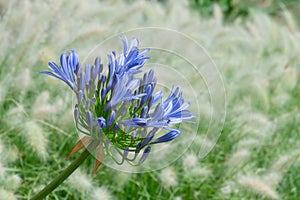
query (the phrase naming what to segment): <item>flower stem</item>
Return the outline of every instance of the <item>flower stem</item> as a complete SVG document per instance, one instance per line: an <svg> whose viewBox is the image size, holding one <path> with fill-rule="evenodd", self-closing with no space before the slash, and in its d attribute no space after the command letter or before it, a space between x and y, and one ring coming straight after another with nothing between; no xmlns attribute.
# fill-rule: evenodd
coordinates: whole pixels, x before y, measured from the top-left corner
<svg viewBox="0 0 300 200"><path fill-rule="evenodd" d="M32 196L31 200L40 200L44 198L55 189L65 180L89 157L90 153L90 151L96 148L99 143L99 141L92 141L88 146L88 147L84 149L84 151L80 154L78 158L71 163L68 167L50 183L42 190L37 194L33 197Z"/></svg>

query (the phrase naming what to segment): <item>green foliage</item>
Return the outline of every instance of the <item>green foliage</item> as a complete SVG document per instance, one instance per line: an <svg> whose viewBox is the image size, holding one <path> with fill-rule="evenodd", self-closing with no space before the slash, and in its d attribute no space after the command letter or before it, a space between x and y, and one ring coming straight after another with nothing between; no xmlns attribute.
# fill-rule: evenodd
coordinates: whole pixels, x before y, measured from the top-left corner
<svg viewBox="0 0 300 200"><path fill-rule="evenodd" d="M190 0L190 4L193 9L198 10L201 14L202 15L207 17L212 16L213 12L213 6L214 4L218 4L220 7L225 16L226 19L232 19L238 16L247 16L249 13L250 8L246 8L240 4L233 3L235 2L231 0L213 0L215 1L207 0Z"/></svg>
<svg viewBox="0 0 300 200"><path fill-rule="evenodd" d="M287 9L292 11L299 18L297 10L300 5L298 0L291 0L287 1L279 0L264 0L266 1L254 0L247 1L239 0L189 0L190 6L204 16L209 17L213 15L213 7L214 3L219 5L224 15L226 21L232 21L239 17L248 17L252 14L259 11L267 13L273 16L280 17L282 9Z"/></svg>

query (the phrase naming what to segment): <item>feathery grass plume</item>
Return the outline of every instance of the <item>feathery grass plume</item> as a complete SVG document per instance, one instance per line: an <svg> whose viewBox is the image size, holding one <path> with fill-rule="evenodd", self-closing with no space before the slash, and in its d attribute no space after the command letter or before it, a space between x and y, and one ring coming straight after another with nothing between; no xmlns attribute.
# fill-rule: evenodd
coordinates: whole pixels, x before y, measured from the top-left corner
<svg viewBox="0 0 300 200"><path fill-rule="evenodd" d="M201 192L200 190L195 190L193 193L193 199L199 199L199 194L200 196Z"/></svg>
<svg viewBox="0 0 300 200"><path fill-rule="evenodd" d="M176 196L176 198L175 196L173 200L182 200L182 197L180 196Z"/></svg>
<svg viewBox="0 0 300 200"><path fill-rule="evenodd" d="M188 1L183 1L177 2L173 1L169 1L168 13L169 21L169 26L174 27L176 27L178 23L183 24L187 24L191 18L191 11L190 13L187 9L183 9L181 8L185 8L189 6L187 2ZM180 18L176 17L178 16L178 13L180 13Z"/></svg>
<svg viewBox="0 0 300 200"><path fill-rule="evenodd" d="M287 103L290 98L291 97L289 93L285 91L279 91L275 93L271 100L273 105L276 105L278 107L282 107Z"/></svg>
<svg viewBox="0 0 300 200"><path fill-rule="evenodd" d="M66 102L70 101L70 98L66 98L62 99L63 98L57 98L53 104L52 106L58 110L57 112L59 111L66 110L67 108L65 101ZM66 96L68 96L67 94Z"/></svg>
<svg viewBox="0 0 300 200"><path fill-rule="evenodd" d="M145 16L147 16L147 24L150 26L154 26L159 27L164 25L165 24L164 19L166 15L167 9L166 11L165 7L160 4L158 4L148 1L143 1L142 6L142 8L144 12ZM158 19L163 19L161 20L156 20Z"/></svg>
<svg viewBox="0 0 300 200"><path fill-rule="evenodd" d="M293 89L296 85L298 80L297 73L297 72L296 68L292 67L288 67L283 71L281 77L280 75L279 84L281 85L277 85L283 87L282 91L283 90L284 91Z"/></svg>
<svg viewBox="0 0 300 200"><path fill-rule="evenodd" d="M208 149L214 146L215 144L215 143L204 135L202 134L198 134L194 137L193 146L195 146L197 149L198 151L200 146L202 151L203 150Z"/></svg>
<svg viewBox="0 0 300 200"><path fill-rule="evenodd" d="M29 121L24 124L24 136L26 140L28 145L34 150L39 157L45 160L48 157L47 148L48 141L46 137L46 134L37 122L33 121Z"/></svg>
<svg viewBox="0 0 300 200"><path fill-rule="evenodd" d="M213 6L213 15L215 20L218 25L222 25L223 21L223 13L219 5L215 3Z"/></svg>
<svg viewBox="0 0 300 200"><path fill-rule="evenodd" d="M212 113L212 106L210 100L208 98L202 97L203 98L199 98L199 102L201 102L199 110L200 110L200 115L205 119L210 120Z"/></svg>
<svg viewBox="0 0 300 200"><path fill-rule="evenodd" d="M25 113L26 113L24 108L23 105L19 104L17 106L9 109L6 113L5 122L12 127L18 127L26 121L25 118Z"/></svg>
<svg viewBox="0 0 300 200"><path fill-rule="evenodd" d="M74 118L73 120L70 116L72 115L73 111L70 107L71 105L72 99L71 95L67 94L62 98L58 97L57 97L51 106L52 107L56 109L53 113L55 117L56 116L60 116L53 119L54 123L61 127L74 127ZM67 130L66 128L65 130Z"/></svg>
<svg viewBox="0 0 300 200"><path fill-rule="evenodd" d="M5 164L8 163L12 163L16 161L17 158L18 160L18 147L17 149L16 145L8 145L4 142L7 142L7 139L5 140L0 137L0 163L1 161Z"/></svg>
<svg viewBox="0 0 300 200"><path fill-rule="evenodd" d="M232 189L230 185L226 185L222 187L221 187L220 191L223 195L227 195L231 193L232 193Z"/></svg>
<svg viewBox="0 0 300 200"><path fill-rule="evenodd" d="M2 155L3 152L4 154L4 150L5 148L2 141L1 136L0 139L0 155ZM1 157L2 157L3 156L1 156Z"/></svg>
<svg viewBox="0 0 300 200"><path fill-rule="evenodd" d="M43 91L36 99L32 107L32 113L34 117L41 119L47 118L49 115L58 110L49 103L50 97L50 93L47 91Z"/></svg>
<svg viewBox="0 0 300 200"><path fill-rule="evenodd" d="M249 150L244 148L245 149L239 149L235 152L232 153L230 157L227 161L228 162L226 162L230 169L233 169L239 166L244 164L249 158L251 154Z"/></svg>
<svg viewBox="0 0 300 200"><path fill-rule="evenodd" d="M197 165L189 168L185 168L185 178L191 179L190 178L199 180L203 180L207 178L212 174L212 170L207 166L203 165Z"/></svg>
<svg viewBox="0 0 300 200"><path fill-rule="evenodd" d="M65 109L63 110L64 112L59 118L55 119L53 120L55 120L55 124L57 124L57 126L61 127L65 127L64 130L69 130L68 127L71 129L71 128L74 129L74 119L73 119L69 116L72 115L73 110L70 107L69 109Z"/></svg>
<svg viewBox="0 0 300 200"><path fill-rule="evenodd" d="M113 200L115 199L113 195L111 194L109 190L104 187L96 187L96 189L95 187L91 193L91 199L94 200Z"/></svg>
<svg viewBox="0 0 300 200"><path fill-rule="evenodd" d="M29 88L31 81L30 69L29 68L25 68L25 70L24 68L16 78L17 84L14 85L15 88L19 90L23 93L25 93Z"/></svg>
<svg viewBox="0 0 300 200"><path fill-rule="evenodd" d="M235 79L232 87L231 88L231 93L233 94L229 94L231 101L233 101L237 103L237 104L241 104L241 102L245 105L249 104L250 107L256 107L260 110L265 111L269 110L270 106L269 99L269 95L268 91L269 87L269 81L265 76L264 74L260 72L252 73L245 71L247 72L243 72L240 76L235 77Z"/></svg>
<svg viewBox="0 0 300 200"><path fill-rule="evenodd" d="M222 195L226 195L226 196L232 193L238 192L238 190L236 186L236 183L232 181L226 181L224 185L220 188L220 192Z"/></svg>
<svg viewBox="0 0 300 200"><path fill-rule="evenodd" d="M190 153L183 158L182 163L186 179L187 178L196 178L194 179L206 178L211 174L211 170L206 166L204 165L200 165L198 162L198 158L195 154L191 153Z"/></svg>
<svg viewBox="0 0 300 200"><path fill-rule="evenodd" d="M114 179L114 183L118 186L116 187L122 188L126 185L130 183L130 180L135 176L129 173L119 172L117 173L115 173Z"/></svg>
<svg viewBox="0 0 300 200"><path fill-rule="evenodd" d="M172 168L174 167L168 167L161 170L161 172L159 174L159 179L161 180L162 186L169 188L167 187L173 187L177 185L178 184L177 179L177 175L174 169Z"/></svg>
<svg viewBox="0 0 300 200"><path fill-rule="evenodd" d="M22 183L22 179L19 175L15 174L11 175L8 175L6 178L5 188L8 189L16 191L21 185Z"/></svg>
<svg viewBox="0 0 300 200"><path fill-rule="evenodd" d="M248 89L252 90L251 91L251 100L254 104L256 108L257 107L262 111L267 111L270 109L269 96L269 88L270 84L268 78L264 77L256 77L252 82L252 87Z"/></svg>
<svg viewBox="0 0 300 200"><path fill-rule="evenodd" d="M51 106L57 110L54 112L53 113L55 117L53 120L53 123L59 127L64 127L64 130L69 130L74 128L74 119L71 117L73 112L72 108L70 108L71 104L68 103L73 101L72 100L70 96L71 95L66 94L64 98L56 98L55 102ZM56 117L57 116L59 117Z"/></svg>
<svg viewBox="0 0 300 200"><path fill-rule="evenodd" d="M265 47L269 46L271 48L277 45L278 45L278 43L274 43L278 38L280 34L281 30L280 32L281 27L276 24L276 22L266 15L262 13L258 13L252 17L254 23L261 38L263 38L262 43L263 41L262 46Z"/></svg>
<svg viewBox="0 0 300 200"><path fill-rule="evenodd" d="M270 183L264 180L260 177L255 175L245 175L237 178L237 182L241 188L253 193L253 194L257 194L270 198L275 199L279 199L279 195L278 194L270 185Z"/></svg>
<svg viewBox="0 0 300 200"><path fill-rule="evenodd" d="M241 139L236 145L238 150L239 149L248 149L250 150L260 145L261 144L259 140L254 138L248 137L250 138Z"/></svg>
<svg viewBox="0 0 300 200"><path fill-rule="evenodd" d="M0 160L0 177L4 177L6 175L6 171L5 167L4 167L2 162Z"/></svg>
<svg viewBox="0 0 300 200"><path fill-rule="evenodd" d="M261 177L262 179L270 185L270 187L275 188L279 187L278 186L278 185L282 179L282 174L278 172L274 172L270 171L272 172L268 172Z"/></svg>
<svg viewBox="0 0 300 200"><path fill-rule="evenodd" d="M273 122L269 120L267 116L262 113L259 113L252 112L243 114L237 118L237 122L242 125L243 133L248 135L252 135L261 139L270 137L272 134L275 126L274 126Z"/></svg>
<svg viewBox="0 0 300 200"><path fill-rule="evenodd" d="M68 180L68 184L73 188L80 192L84 192L91 191L93 187L93 184L89 176L78 169Z"/></svg>
<svg viewBox="0 0 300 200"><path fill-rule="evenodd" d="M287 170L294 164L295 164L300 157L300 151L298 150L297 150L290 152L279 156L279 158L272 164L270 169L275 172L283 172Z"/></svg>
<svg viewBox="0 0 300 200"><path fill-rule="evenodd" d="M247 21L245 24L247 28L254 38L257 39L259 38L259 34L256 27L254 23L250 21Z"/></svg>
<svg viewBox="0 0 300 200"><path fill-rule="evenodd" d="M35 187L31 190L35 193L43 189L45 186L44 184L37 184L39 185L35 185Z"/></svg>
<svg viewBox="0 0 300 200"><path fill-rule="evenodd" d="M11 174L9 164L15 161L16 157L14 148L8 145L4 145L1 138L0 139L0 188L3 187L3 190L16 191L21 184L22 180L20 176L16 174ZM0 191L0 200L2 196ZM4 193L2 197L6 197Z"/></svg>
<svg viewBox="0 0 300 200"><path fill-rule="evenodd" d="M290 12L286 9L284 9L282 13L284 18L287 23L289 30L293 33L295 33L297 31L297 27L296 22L293 17L291 13L292 12Z"/></svg>
<svg viewBox="0 0 300 200"><path fill-rule="evenodd" d="M0 200L17 200L17 198L14 194L14 193L8 190L6 190L2 188L0 188Z"/></svg>
<svg viewBox="0 0 300 200"><path fill-rule="evenodd" d="M187 168L192 167L196 165L197 165L198 161L198 159L196 155L191 153L191 154L186 155L183 159L183 164L184 168Z"/></svg>
<svg viewBox="0 0 300 200"><path fill-rule="evenodd" d="M177 148L175 147L174 146L174 145L166 143L161 145L160 146L159 152L154 158L155 160L159 162L160 161L162 161L167 158L167 156L171 155L169 153L174 151Z"/></svg>
<svg viewBox="0 0 300 200"><path fill-rule="evenodd" d="M17 146L18 145L13 144L15 145L9 145L5 146L6 152L5 150L5 155L3 152L2 159L7 163L12 163L16 161L18 158L19 160L19 150Z"/></svg>

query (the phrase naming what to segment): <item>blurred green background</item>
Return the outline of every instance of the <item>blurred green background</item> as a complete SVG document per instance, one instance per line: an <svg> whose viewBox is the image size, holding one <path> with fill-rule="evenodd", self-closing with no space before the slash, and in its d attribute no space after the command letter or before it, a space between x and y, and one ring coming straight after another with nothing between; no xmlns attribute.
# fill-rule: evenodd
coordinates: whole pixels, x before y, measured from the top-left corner
<svg viewBox="0 0 300 200"><path fill-rule="evenodd" d="M103 1L96 0L88 1L6 1L0 0L0 106L0 200L29 199L71 162L64 160L78 139L72 117L72 93L61 83L51 78L39 75L38 72L46 69L48 60L58 62L60 53L74 48L83 59L96 45L110 36L135 28L153 26L174 29L186 34L203 46L218 67L225 85L227 105L226 119L222 133L214 149L203 159L198 158L199 145L209 145L210 140L205 140L203 132L211 120L211 105L209 92L199 90L200 114L198 134L191 147L173 164L163 169L143 174L132 174L120 172L102 165L95 176L89 174L95 161L91 158L74 174L46 199L176 199L277 199L298 200L300 196L300 111L300 88L299 83L300 45L299 14L300 4L297 0L285 1L276 0L254 1L223 0L217 1L196 0L186 1L123 1L119 0ZM198 56L198 52L183 48L193 56ZM181 137L189 139L189 133L182 133ZM172 67L174 61L166 59Z"/></svg>
<svg viewBox="0 0 300 200"><path fill-rule="evenodd" d="M288 9L297 18L299 18L299 12L297 12L299 9L299 1L295 0L289 0L285 1L279 0L261 0L263 1L255 0L244 1L242 0L215 0L211 1L207 0L190 0L190 4L192 8L198 11L205 16L211 16L213 13L213 5L218 4L224 14L226 21L232 21L239 17L248 17L257 12L263 12L273 17L278 18L283 14L280 12L284 9Z"/></svg>

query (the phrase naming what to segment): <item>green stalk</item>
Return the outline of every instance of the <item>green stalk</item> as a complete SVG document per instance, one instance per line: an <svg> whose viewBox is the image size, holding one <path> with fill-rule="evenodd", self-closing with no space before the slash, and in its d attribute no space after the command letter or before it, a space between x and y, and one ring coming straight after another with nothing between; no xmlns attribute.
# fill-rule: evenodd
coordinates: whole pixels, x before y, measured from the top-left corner
<svg viewBox="0 0 300 200"><path fill-rule="evenodd" d="M31 200L40 200L44 198L60 185L63 182L89 157L90 153L90 151L94 149L99 143L99 141L94 140L89 144L87 148L85 148L83 152L79 155L79 157L75 160L59 175L42 190L37 194L33 197L32 196Z"/></svg>

